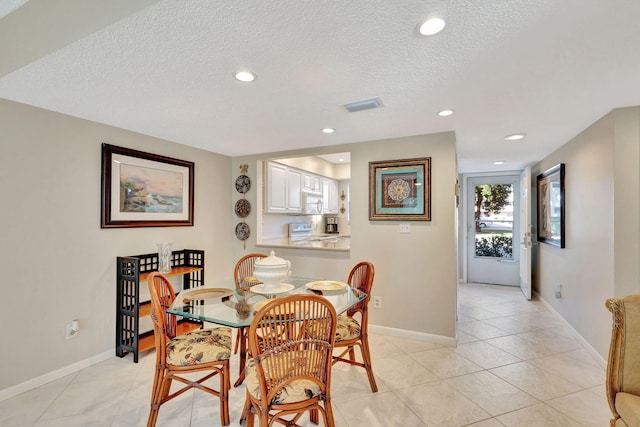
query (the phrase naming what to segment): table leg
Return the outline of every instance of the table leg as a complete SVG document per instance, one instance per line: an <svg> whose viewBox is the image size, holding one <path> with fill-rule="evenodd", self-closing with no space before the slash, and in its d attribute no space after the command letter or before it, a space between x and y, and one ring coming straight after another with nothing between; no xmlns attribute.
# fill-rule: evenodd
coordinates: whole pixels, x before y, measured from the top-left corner
<svg viewBox="0 0 640 427"><path fill-rule="evenodd" d="M245 376L245 372L247 353L247 343L246 328L242 328L240 336L241 336L239 346L239 374L238 378L234 384L234 387L237 387L243 383Z"/></svg>

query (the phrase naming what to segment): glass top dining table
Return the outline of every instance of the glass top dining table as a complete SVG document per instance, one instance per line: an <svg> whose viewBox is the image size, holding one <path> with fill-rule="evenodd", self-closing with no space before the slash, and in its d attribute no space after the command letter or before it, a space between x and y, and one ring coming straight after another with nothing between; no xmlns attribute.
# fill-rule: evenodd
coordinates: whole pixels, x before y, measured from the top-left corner
<svg viewBox="0 0 640 427"><path fill-rule="evenodd" d="M231 287L217 288L200 287L184 290L179 293L167 312L189 319L218 324L235 328L249 328L254 316L261 303L270 299L296 294L312 294L321 295L329 300L335 308L337 314L343 313L356 304L366 298L367 294L342 282L300 277L289 277L281 284L282 288L278 293L263 292L259 285L243 289L229 288ZM234 386L239 386L244 380L247 355L246 335L243 333L239 343L239 376Z"/></svg>
<svg viewBox="0 0 640 427"><path fill-rule="evenodd" d="M284 286L276 293L264 292L257 286L245 289L225 288L213 288L201 287L185 290L179 293L167 312L190 319L219 324L235 328L249 327L256 311L256 304L260 305L262 301L294 294L313 294L322 295L330 301L339 315L351 307L366 298L366 294L342 282L300 277L290 277L283 282Z"/></svg>

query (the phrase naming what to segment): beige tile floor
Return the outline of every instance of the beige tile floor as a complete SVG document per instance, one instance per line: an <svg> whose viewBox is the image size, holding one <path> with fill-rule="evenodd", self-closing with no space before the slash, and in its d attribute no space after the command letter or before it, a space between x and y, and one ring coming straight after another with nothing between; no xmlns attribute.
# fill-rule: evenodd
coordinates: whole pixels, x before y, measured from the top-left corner
<svg viewBox="0 0 640 427"><path fill-rule="evenodd" d="M562 323L539 302L524 300L517 288L462 283L459 287L459 346L454 348L374 334L370 339L379 391L371 394L365 374L361 369L338 365L333 369L332 392L337 427L514 426L608 426L609 412L604 392L604 371ZM146 425L154 355L146 354L137 365L129 359L114 358L0 403L0 425L6 427L108 426L121 427ZM160 408L158 427L219 426L218 405L214 398L201 392L188 392ZM230 397L231 425L237 425L244 399L244 387L234 388ZM232 367L238 366L234 357Z"/></svg>

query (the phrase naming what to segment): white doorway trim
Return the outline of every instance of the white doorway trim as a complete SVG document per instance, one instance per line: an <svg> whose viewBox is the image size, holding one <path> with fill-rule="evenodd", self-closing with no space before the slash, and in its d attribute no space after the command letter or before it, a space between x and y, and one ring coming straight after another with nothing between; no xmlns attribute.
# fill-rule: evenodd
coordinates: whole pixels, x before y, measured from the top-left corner
<svg viewBox="0 0 640 427"><path fill-rule="evenodd" d="M462 188L462 192L460 200L460 206L459 215L461 212L461 218L459 231L459 235L462 236L462 240L458 246L458 258L462 264L462 281L467 283L468 273L468 265L466 252L467 248L467 241L466 224L468 224L468 210L467 206L469 194L467 193L470 191L468 183L469 178L503 176L518 176L523 172L520 170L518 171L506 171L486 173L475 173L461 174Z"/></svg>

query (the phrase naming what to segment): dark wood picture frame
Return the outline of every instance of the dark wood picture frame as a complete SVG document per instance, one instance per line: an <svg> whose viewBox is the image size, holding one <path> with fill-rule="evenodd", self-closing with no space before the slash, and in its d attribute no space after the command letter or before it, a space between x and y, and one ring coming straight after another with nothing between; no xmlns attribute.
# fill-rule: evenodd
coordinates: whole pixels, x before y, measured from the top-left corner
<svg viewBox="0 0 640 427"><path fill-rule="evenodd" d="M565 164L561 163L547 170L537 176L537 227L538 241L561 248L565 248L565 186L564 182L565 172Z"/></svg>
<svg viewBox="0 0 640 427"><path fill-rule="evenodd" d="M369 203L369 220L426 221L431 221L431 157L369 162L369 187L370 192Z"/></svg>
<svg viewBox="0 0 640 427"><path fill-rule="evenodd" d="M103 143L102 148L101 228L152 227L181 226L193 226L194 210L194 163L182 160Z"/></svg>

